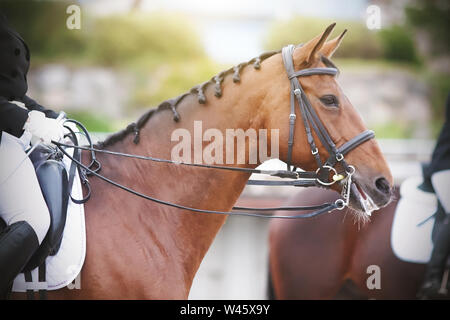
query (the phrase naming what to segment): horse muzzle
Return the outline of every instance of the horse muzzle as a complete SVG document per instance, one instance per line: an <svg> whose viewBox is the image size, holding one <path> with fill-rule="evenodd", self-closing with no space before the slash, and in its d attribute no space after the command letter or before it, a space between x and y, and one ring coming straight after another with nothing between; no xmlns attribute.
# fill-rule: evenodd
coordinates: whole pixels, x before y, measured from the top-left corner
<svg viewBox="0 0 450 320"><path fill-rule="evenodd" d="M350 187L350 195L349 206L353 209L368 216L370 216L374 210L375 211L388 205L392 199L392 189L385 177L378 177L373 179L363 178L356 172Z"/></svg>

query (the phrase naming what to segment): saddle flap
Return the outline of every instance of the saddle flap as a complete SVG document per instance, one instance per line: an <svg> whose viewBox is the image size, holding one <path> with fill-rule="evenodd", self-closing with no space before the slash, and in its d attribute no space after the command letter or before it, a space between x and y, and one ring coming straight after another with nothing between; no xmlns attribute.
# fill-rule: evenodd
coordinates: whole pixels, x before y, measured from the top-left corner
<svg viewBox="0 0 450 320"><path fill-rule="evenodd" d="M60 246L66 221L69 193L68 177L67 172L62 162L54 160L46 160L37 167L36 172L41 189L43 195L49 210L50 216L50 226L45 238L39 248L30 260L24 270L32 270L43 263L48 256L56 254Z"/></svg>

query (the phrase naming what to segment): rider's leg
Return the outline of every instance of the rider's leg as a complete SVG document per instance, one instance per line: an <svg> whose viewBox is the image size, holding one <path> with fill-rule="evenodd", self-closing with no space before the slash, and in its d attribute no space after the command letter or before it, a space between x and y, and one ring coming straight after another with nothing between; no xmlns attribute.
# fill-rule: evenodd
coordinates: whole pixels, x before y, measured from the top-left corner
<svg viewBox="0 0 450 320"><path fill-rule="evenodd" d="M0 215L8 226L0 235L0 295L6 291L17 274L21 271L43 240L48 230L50 223L49 213L41 192L32 162L26 156L23 147L15 137L3 132L0 147ZM24 160L21 165L16 167Z"/></svg>
<svg viewBox="0 0 450 320"><path fill-rule="evenodd" d="M447 214L446 218L445 218L440 227L436 236L433 251L430 260L427 265L423 284L420 295L427 296L436 296L441 286L442 277L445 269L445 265L447 260L450 248L450 215Z"/></svg>
<svg viewBox="0 0 450 320"><path fill-rule="evenodd" d="M31 226L25 221L21 221L12 224L0 233L0 299L5 299L14 279L17 275L25 266L39 246L36 234Z"/></svg>
<svg viewBox="0 0 450 320"><path fill-rule="evenodd" d="M431 257L426 269L424 281L423 285L419 294L422 297L438 297L437 293L441 286L441 282L446 262L450 252L450 174L450 170L436 172L431 178L434 190L446 214L445 218L437 232Z"/></svg>

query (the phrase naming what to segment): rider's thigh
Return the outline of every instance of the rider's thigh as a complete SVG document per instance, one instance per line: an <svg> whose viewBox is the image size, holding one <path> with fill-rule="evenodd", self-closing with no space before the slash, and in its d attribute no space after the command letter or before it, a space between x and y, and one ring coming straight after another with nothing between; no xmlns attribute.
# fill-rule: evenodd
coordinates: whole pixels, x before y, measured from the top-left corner
<svg viewBox="0 0 450 320"><path fill-rule="evenodd" d="M50 219L49 212L41 191L33 165L16 137L12 136L7 133L3 132L0 147L0 215L8 225L20 221L26 221L32 226L41 244L48 230L50 223Z"/></svg>

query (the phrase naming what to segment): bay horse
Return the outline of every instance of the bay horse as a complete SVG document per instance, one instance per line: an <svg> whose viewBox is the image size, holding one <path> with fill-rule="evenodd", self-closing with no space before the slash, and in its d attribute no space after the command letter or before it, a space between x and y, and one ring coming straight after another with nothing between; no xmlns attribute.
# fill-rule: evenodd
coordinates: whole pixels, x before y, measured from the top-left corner
<svg viewBox="0 0 450 320"><path fill-rule="evenodd" d="M85 205L87 240L87 250L85 262L81 272L81 290L62 289L48 292L48 299L187 299L195 275L200 264L217 233L226 220L226 216L191 212L150 202L119 189L94 176L90 179L92 196ZM97 147L112 151L170 159L172 146L171 135L174 130L184 128L194 135L194 121L202 121L203 129L214 128L223 133L228 129L279 129L279 141L288 142L289 124L290 87L280 52L265 54L224 72L177 98L163 102L157 109L150 110L134 124L111 136ZM230 211L250 177L249 173L180 166L98 154L97 159L102 165L102 175L133 189L156 198L195 208ZM350 140L366 128L359 114L344 94L333 76L319 74L301 78L302 87L333 141L339 145ZM346 156L346 160L357 169L354 176L362 192L371 197L377 206L382 207L390 201L392 181L390 170L376 141L372 139L363 143ZM341 42L343 35L327 42L328 37L336 24L332 24L324 32L300 47L295 48L292 57L296 70L314 67L326 67L331 63L329 59ZM298 119L291 164L306 170L317 169L306 137L304 124ZM248 153L253 151L246 142L246 161L237 167L254 168L262 162L250 163ZM288 146L280 142L279 159L287 161ZM324 159L328 152L321 143L317 145L319 153ZM90 163L90 152L82 152L83 163ZM363 215L360 206L354 201L349 203ZM341 189L336 183L333 188L340 193ZM203 141L204 148L212 141ZM13 298L25 297L17 294Z"/></svg>
<svg viewBox="0 0 450 320"><path fill-rule="evenodd" d="M351 209L345 209L341 212L306 221L271 221L269 229L269 241L270 245L269 264L270 273L269 278L270 298L277 299L415 299L425 272L425 264L405 262L396 257L391 246L391 229L395 212L398 202L394 201L387 206L373 213L369 223L363 225L354 222L354 214ZM289 205L314 203L333 200L337 197L333 192L311 188L298 193L287 201ZM377 265L381 275L379 288L368 288L367 281L372 271L368 273L368 266ZM398 187L393 197L399 199Z"/></svg>

